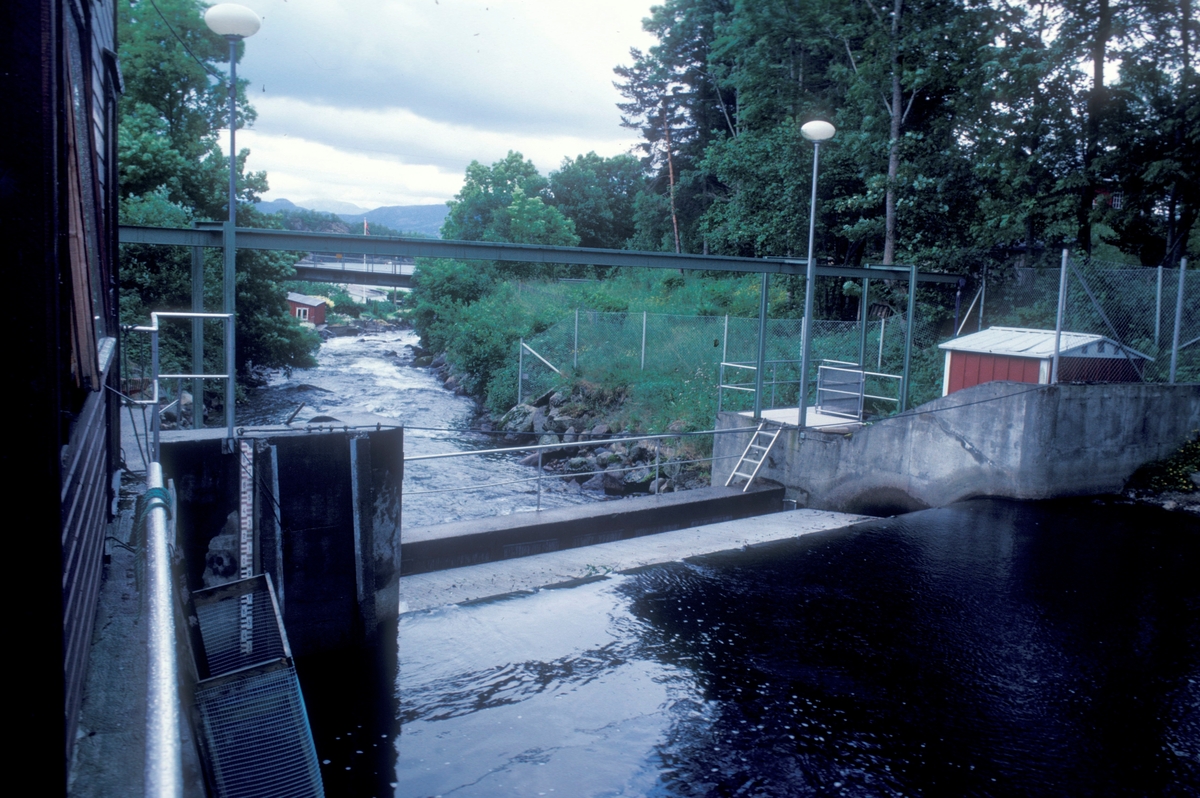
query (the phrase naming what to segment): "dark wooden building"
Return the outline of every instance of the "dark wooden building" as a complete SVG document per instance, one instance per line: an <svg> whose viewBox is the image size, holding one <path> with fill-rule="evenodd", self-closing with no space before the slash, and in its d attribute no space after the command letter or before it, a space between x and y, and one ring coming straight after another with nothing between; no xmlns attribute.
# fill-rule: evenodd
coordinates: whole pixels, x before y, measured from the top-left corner
<svg viewBox="0 0 1200 798"><path fill-rule="evenodd" d="M113 0L7 0L0 4L0 104L4 119L4 146L0 148L0 212L9 303L4 414L11 435L3 448L8 503L9 631L10 671L20 675L10 688L9 728L16 748L9 755L34 781L40 794L63 792L86 668L119 447L117 387L118 339L116 296L116 105L121 80L116 54L116 15Z"/></svg>

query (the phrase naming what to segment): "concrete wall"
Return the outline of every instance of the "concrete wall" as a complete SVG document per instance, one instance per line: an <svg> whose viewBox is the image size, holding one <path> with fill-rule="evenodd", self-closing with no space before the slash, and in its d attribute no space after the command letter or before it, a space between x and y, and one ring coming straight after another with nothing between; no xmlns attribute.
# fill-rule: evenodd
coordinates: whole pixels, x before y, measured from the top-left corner
<svg viewBox="0 0 1200 798"><path fill-rule="evenodd" d="M992 382L966 389L844 435L788 429L782 433L760 475L786 486L787 496L802 506L840 511L885 514L945 504L966 498L987 496L1033 499L1118 492L1138 466L1173 453L1200 424L1200 385L1117 384L1033 386L1009 382ZM714 466L713 485L723 485L750 435L716 435ZM726 411L718 415L717 429L753 428L757 425L748 417Z"/></svg>
<svg viewBox="0 0 1200 798"><path fill-rule="evenodd" d="M427 572L575 548L777 512L781 509L784 490L773 486L757 485L743 493L740 489L716 487L556 508L539 512L498 516L406 530L403 539L403 574Z"/></svg>
<svg viewBox="0 0 1200 798"><path fill-rule="evenodd" d="M352 647L375 634L380 623L397 614L400 565L400 501L403 466L403 430L395 429L330 431L313 433L275 429L247 430L244 437L254 440L255 571L272 575L292 650L297 656ZM230 513L238 510L238 456L223 453L219 433L196 433L176 433L164 438L162 459L167 476L174 480L179 495L179 524L191 589L201 588L211 563L210 542L223 531Z"/></svg>

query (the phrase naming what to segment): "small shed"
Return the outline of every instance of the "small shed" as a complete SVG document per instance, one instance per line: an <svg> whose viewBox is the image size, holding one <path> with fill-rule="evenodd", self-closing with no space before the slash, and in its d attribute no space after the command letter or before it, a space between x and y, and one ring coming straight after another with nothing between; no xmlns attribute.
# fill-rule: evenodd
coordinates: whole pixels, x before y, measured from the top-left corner
<svg viewBox="0 0 1200 798"><path fill-rule="evenodd" d="M324 324L327 305L324 299L289 291L287 298L291 314L301 321L319 325Z"/></svg>
<svg viewBox="0 0 1200 798"><path fill-rule="evenodd" d="M989 381L1002 380L1049 385L1055 345L1055 331L1023 328L992 327L939 345L945 353L943 395ZM1062 331L1059 346L1059 381L1139 382L1144 364L1152 358L1103 335Z"/></svg>

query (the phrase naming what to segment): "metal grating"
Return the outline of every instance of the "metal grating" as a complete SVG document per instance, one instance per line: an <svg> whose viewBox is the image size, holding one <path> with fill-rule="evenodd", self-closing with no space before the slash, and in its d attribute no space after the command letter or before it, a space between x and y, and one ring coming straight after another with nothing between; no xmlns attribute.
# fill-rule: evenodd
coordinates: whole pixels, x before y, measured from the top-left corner
<svg viewBox="0 0 1200 798"><path fill-rule="evenodd" d="M209 675L216 676L254 665L290 656L275 609L271 594L264 588L241 593L232 586L263 579L257 576L251 580L241 580L211 591L227 591L218 597L205 596L206 591L197 594L196 607Z"/></svg>
<svg viewBox="0 0 1200 798"><path fill-rule="evenodd" d="M209 677L196 686L196 705L214 793L223 798L299 798L324 795L317 757L300 687L269 576L259 575L193 594Z"/></svg>
<svg viewBox="0 0 1200 798"><path fill-rule="evenodd" d="M281 663L277 668L208 686L202 683L197 689L196 700L201 722L201 732L208 754L216 795L230 797L269 796L281 798L324 796L319 766L296 673L291 665Z"/></svg>

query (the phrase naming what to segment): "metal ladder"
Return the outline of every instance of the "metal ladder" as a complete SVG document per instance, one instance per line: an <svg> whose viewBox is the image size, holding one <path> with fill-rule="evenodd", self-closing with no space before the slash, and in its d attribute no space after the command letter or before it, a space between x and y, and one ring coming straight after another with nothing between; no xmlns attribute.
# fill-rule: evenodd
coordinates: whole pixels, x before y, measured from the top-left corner
<svg viewBox="0 0 1200 798"><path fill-rule="evenodd" d="M783 428L777 426L773 432L763 430L768 422L764 422L759 425L742 455L725 484L727 488L737 476L744 477L747 481L741 492L745 492L753 482ZM740 470L744 463L754 465L753 471L748 474ZM759 443L760 437L768 439L764 445ZM758 453L757 458L750 455L753 452Z"/></svg>

